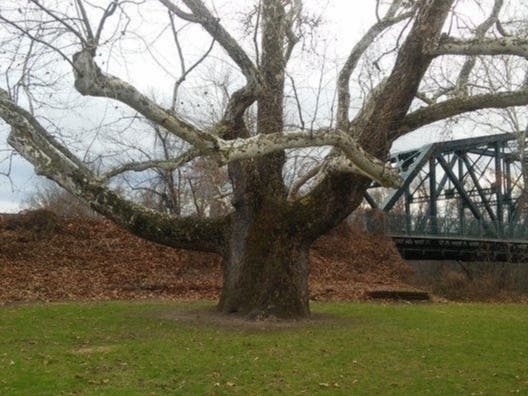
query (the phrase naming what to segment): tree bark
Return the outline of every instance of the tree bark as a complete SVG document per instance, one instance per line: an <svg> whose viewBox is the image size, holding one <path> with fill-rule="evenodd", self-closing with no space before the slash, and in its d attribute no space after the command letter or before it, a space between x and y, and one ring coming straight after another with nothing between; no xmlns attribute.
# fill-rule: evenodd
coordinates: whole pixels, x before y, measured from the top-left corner
<svg viewBox="0 0 528 396"><path fill-rule="evenodd" d="M218 308L224 313L237 313L251 319L270 317L287 318L301 318L309 316L309 293L308 289L309 255L310 244L299 230L291 229L291 224L287 221L288 215L270 207L249 218L242 213L234 215L228 249L225 260L223 289Z"/></svg>

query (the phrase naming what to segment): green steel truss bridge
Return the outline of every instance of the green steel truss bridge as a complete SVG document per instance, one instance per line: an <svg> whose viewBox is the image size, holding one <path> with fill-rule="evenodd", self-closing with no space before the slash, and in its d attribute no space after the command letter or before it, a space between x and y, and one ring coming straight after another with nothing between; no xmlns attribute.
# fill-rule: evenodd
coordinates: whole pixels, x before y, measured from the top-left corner
<svg viewBox="0 0 528 396"><path fill-rule="evenodd" d="M385 212L385 216L375 216L366 220L369 228L383 228L394 240L403 257L407 259L417 259L476 261L503 261L528 262L528 192L524 187L523 173L528 173L528 150L525 146L525 141L513 134L501 134L428 144L418 149L393 154L390 158L391 165L399 170L404 182L400 188L388 191L373 183L365 195L365 199L371 207Z"/></svg>

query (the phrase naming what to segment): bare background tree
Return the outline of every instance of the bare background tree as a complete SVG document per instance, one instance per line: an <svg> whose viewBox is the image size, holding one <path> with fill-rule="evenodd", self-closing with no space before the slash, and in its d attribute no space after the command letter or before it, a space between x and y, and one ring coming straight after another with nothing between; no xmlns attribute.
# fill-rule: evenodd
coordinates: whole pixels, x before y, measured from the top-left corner
<svg viewBox="0 0 528 396"><path fill-rule="evenodd" d="M500 109L528 105L528 91L516 68L508 78L496 77L493 67L507 59L519 59L523 66L528 55L528 39L525 32L527 9L519 0L458 2L452 0L378 1L371 2L376 21L355 44L349 42L346 56L331 56L331 42L317 34L324 24L324 16L314 12L321 3L298 0L264 0L236 3L238 13L229 13L232 2L115 0L96 4L86 0L65 3L54 0L31 0L23 5L7 0L0 11L1 33L4 82L0 95L0 116L10 127L8 143L35 167L36 172L51 179L99 213L141 237L174 247L217 252L225 258L224 285L218 309L250 316L306 317L309 313L307 281L309 248L313 241L345 219L358 207L371 180L392 188L400 183L399 175L384 162L395 139L441 121L490 108ZM149 92L149 80L158 76L146 69L163 70L169 95ZM138 204L134 198L142 185L150 191L156 212ZM140 77L129 70L139 61L145 71ZM312 95L301 83L312 79ZM312 72L308 77L303 66L309 62ZM488 122L501 119L485 112ZM294 164L314 165L299 171ZM193 210L184 207L191 201Z"/></svg>

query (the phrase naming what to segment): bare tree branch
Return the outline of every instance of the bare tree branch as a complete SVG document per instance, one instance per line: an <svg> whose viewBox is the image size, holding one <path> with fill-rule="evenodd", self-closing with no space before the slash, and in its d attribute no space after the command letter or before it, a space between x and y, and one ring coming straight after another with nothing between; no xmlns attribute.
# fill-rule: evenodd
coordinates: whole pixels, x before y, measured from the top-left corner
<svg viewBox="0 0 528 396"><path fill-rule="evenodd" d="M91 27L90 21L85 8L84 5L83 0L76 0L76 6L78 7L81 18L82 21L85 29L88 40L91 45L96 45L95 38L93 31Z"/></svg>
<svg viewBox="0 0 528 396"><path fill-rule="evenodd" d="M338 93L337 118L337 127L343 129L348 128L348 115L350 104L350 93L349 84L351 76L357 65L361 57L366 50L382 32L391 26L411 17L415 11L410 11L397 16L396 15L402 0L394 0L391 5L385 16L369 29L365 35L361 39L353 48L341 70L337 81Z"/></svg>
<svg viewBox="0 0 528 396"><path fill-rule="evenodd" d="M503 37L507 37L511 36L504 28L500 20L497 20L496 22L496 26L497 30Z"/></svg>
<svg viewBox="0 0 528 396"><path fill-rule="evenodd" d="M245 139L236 139L224 142L220 149L220 154L224 163L252 158L286 149L325 146L334 146L342 151L348 160L352 163L359 173L366 175L372 179L378 181L381 185L395 187L400 185L402 179L397 172L378 159L361 148L355 139L345 132L338 130L324 130L317 132L296 132L285 134L280 133L266 134L261 134Z"/></svg>
<svg viewBox="0 0 528 396"><path fill-rule="evenodd" d="M397 137L419 128L437 121L458 115L464 113L487 108L504 108L514 106L519 106L528 105L528 90L524 89L519 91L503 92L471 96L467 97L459 97L448 100L422 108L408 114L394 133L393 138Z"/></svg>
<svg viewBox="0 0 528 396"><path fill-rule="evenodd" d="M297 178L292 184L289 191L288 196L288 201L295 201L301 188L310 180L314 178L318 174L320 173L323 167L323 164L318 164L312 168L300 177Z"/></svg>
<svg viewBox="0 0 528 396"><path fill-rule="evenodd" d="M400 49L392 70L386 81L370 107L369 113L372 115L366 120L360 121L364 127L360 134L360 142L365 149L381 158L385 158L389 150L392 139L391 132L399 125L406 115L417 92L421 81L433 58L425 50L433 47L440 37L441 32L454 0L431 0L417 3L419 7L413 25L405 41ZM304 205L304 216L309 219L310 227L314 232L321 227L329 227L336 222L343 219L343 213L358 205L360 198L357 192L362 191L368 186L369 180L363 177L358 177L358 172L344 172L338 169L337 171L330 171L304 199L298 201L298 205Z"/></svg>
<svg viewBox="0 0 528 396"><path fill-rule="evenodd" d="M224 28L220 23L218 18L213 16L201 0L183 0L186 5L192 12L192 14L185 13L170 0L158 0L171 11L178 16L183 19L200 24L226 51L234 62L237 64L244 75L249 80L258 80L258 73L254 64L245 52L236 41Z"/></svg>
<svg viewBox="0 0 528 396"><path fill-rule="evenodd" d="M253 36L252 35L254 49L255 51L255 55L256 65L258 66L260 62L259 57L258 34L260 23L262 0L259 0L257 5L256 16L255 26Z"/></svg>
<svg viewBox="0 0 528 396"><path fill-rule="evenodd" d="M260 156L290 148L331 145L339 147L345 154L359 169L368 174L383 185L396 185L400 180L393 174L379 161L362 150L354 140L340 131L329 131L323 134L316 134L300 133L284 135L280 131L269 135L259 135L250 138L225 141L214 134L208 134L201 131L162 108L130 85L114 76L104 74L94 62L90 53L83 50L74 57L74 61L82 75L76 74L75 85L80 93L96 96L103 96L120 100L138 111L150 120L162 126L176 135L193 145L204 154L214 155L223 163Z"/></svg>
<svg viewBox="0 0 528 396"><path fill-rule="evenodd" d="M139 162L133 162L127 163L112 169L103 175L103 180L107 181L116 176L129 171L140 172L154 168L169 171L173 171L191 161L201 153L194 149L190 149L177 157L169 160L154 160Z"/></svg>
<svg viewBox="0 0 528 396"><path fill-rule="evenodd" d="M114 14L117 8L118 4L118 0L115 0L108 4L108 5L104 11L99 23L98 26L94 39L94 44L97 45L101 42L100 41L103 29L107 19Z"/></svg>
<svg viewBox="0 0 528 396"><path fill-rule="evenodd" d="M287 75L291 83L294 97L296 103L299 120L301 126L301 130L305 130L305 122L303 116L301 103L299 97L296 86L294 78L290 75L289 74Z"/></svg>
<svg viewBox="0 0 528 396"><path fill-rule="evenodd" d="M476 56L470 56L465 62L461 69L456 82L456 86L454 88L455 95L460 94L467 95L468 84L470 75L475 66L477 60ZM487 32L498 20L500 11L505 0L495 0L492 10L488 18L479 25L475 30L475 38L479 39L484 37Z"/></svg>
<svg viewBox="0 0 528 396"><path fill-rule="evenodd" d="M285 18L286 24L286 36L288 41L284 55L285 62L288 62L295 46L299 42L299 37L295 34L294 29L294 25L300 21L301 14L303 5L301 0L293 0L291 3L291 7L287 14Z"/></svg>
<svg viewBox="0 0 528 396"><path fill-rule="evenodd" d="M444 37L439 44L427 50L431 56L452 55L513 55L528 58L528 39L520 37L484 38L464 39L460 39L449 37Z"/></svg>
<svg viewBox="0 0 528 396"><path fill-rule="evenodd" d="M171 110L175 112L177 103L178 93L179 88L186 79L189 74L199 65L204 61L211 52L214 46L215 41L214 37L208 48L200 58L187 69L181 45L178 37L178 33L173 20L172 14L169 11L169 17L174 41L177 48L178 53L180 60L181 75L175 83L174 85Z"/></svg>
<svg viewBox="0 0 528 396"><path fill-rule="evenodd" d="M63 18L59 17L55 13L51 11L46 7L40 4L39 1L35 0L29 0L30 2L34 4L45 13L64 26L69 31L79 38L80 42L84 45L88 44L87 43L85 37L76 29Z"/></svg>
<svg viewBox="0 0 528 396"><path fill-rule="evenodd" d="M57 53L66 61L71 65L74 70L79 71L75 65L70 59L62 50L46 41L39 38L33 35L28 31L17 24L7 19L0 14L0 20L12 26L29 38L33 41L41 44L51 49Z"/></svg>
<svg viewBox="0 0 528 396"><path fill-rule="evenodd" d="M246 85L232 94L225 111L222 124L231 124L240 123L243 115L246 110L256 99L261 86L261 79L256 67L244 50L219 22L219 19L213 16L201 0L184 0L185 5L191 10L191 14L184 12L170 0L158 0L163 4L172 12L181 18L191 22L198 23L221 45L231 58L239 67L241 71L246 78Z"/></svg>

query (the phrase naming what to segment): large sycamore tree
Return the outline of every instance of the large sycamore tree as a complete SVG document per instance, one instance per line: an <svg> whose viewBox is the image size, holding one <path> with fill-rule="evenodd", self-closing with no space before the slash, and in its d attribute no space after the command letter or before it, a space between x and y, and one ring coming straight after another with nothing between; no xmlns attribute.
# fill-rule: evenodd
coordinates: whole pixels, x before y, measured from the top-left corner
<svg viewBox="0 0 528 396"><path fill-rule="evenodd" d="M196 0L106 1L73 0L69 2L50 0L30 0L0 9L4 42L18 40L30 43L29 48L43 48L43 59L50 53L58 54L71 69L75 89L80 95L121 102L152 125L186 142L190 149L145 161L131 161L97 172L53 130L48 119L34 109L29 100L19 100L8 85L0 90L0 116L10 128L8 143L34 166L35 170L86 202L90 207L136 235L171 247L220 253L224 259L223 287L218 307L224 313L238 313L250 317L271 315L288 318L309 316L308 257L310 246L317 238L339 224L358 207L371 181L393 188L400 183L399 175L384 162L393 141L405 134L441 120L484 109L528 105L528 88L521 82L512 89L495 84L488 90L484 85L495 80L490 76L483 77L478 66L496 57L528 58L528 40L522 27L528 22L500 19L504 1L400 0L370 2L376 21L356 43L350 42L348 55L336 66L334 119L326 126L295 129L286 120L285 90L291 91L288 66L304 33L316 28L303 13L303 0L255 0L253 12L247 19L252 33L244 35L229 30L213 1ZM97 51L111 43L114 48L138 14L147 25L151 16L156 21L164 15L179 53L183 45L175 27L185 25L199 26L241 75L237 90L227 90L221 116L207 127L191 121L194 116L176 108L176 91L195 65L182 65L182 77L175 83L173 103L167 106L118 76L105 71ZM176 216L147 209L112 188L111 179L122 173L156 168L172 171L197 158L205 158L227 168L231 185L232 211L219 219ZM288 152L313 147L326 147L318 162L290 184L285 181ZM369 63L377 77L369 93L362 96L351 87L363 58L374 55L373 46L389 55L390 61ZM467 2L477 4L484 18L463 28L453 23ZM143 3L155 4L159 13L126 12L127 7L141 8ZM440 63L453 58L451 74L431 70L436 61ZM394 43L384 48L377 39L390 29ZM510 10L522 5L522 0L510 2ZM362 106L350 107L361 96ZM300 108L303 97L299 94L296 103ZM255 115L248 126L249 112ZM42 68L55 66L41 62Z"/></svg>

